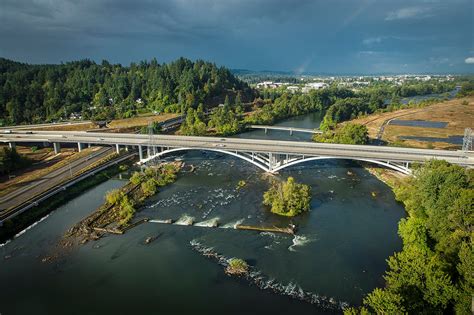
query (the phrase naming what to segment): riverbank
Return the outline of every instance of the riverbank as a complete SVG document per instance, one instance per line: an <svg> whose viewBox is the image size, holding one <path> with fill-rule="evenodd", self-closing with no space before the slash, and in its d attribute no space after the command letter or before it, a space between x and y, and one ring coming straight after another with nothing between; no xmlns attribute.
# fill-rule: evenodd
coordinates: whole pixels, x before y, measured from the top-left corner
<svg viewBox="0 0 474 315"><path fill-rule="evenodd" d="M403 184L404 179L405 179L409 176L396 171L381 167L375 166L365 163L361 163L364 169L365 169L371 174L384 183L392 189L392 191Z"/></svg>
<svg viewBox="0 0 474 315"><path fill-rule="evenodd" d="M142 172L135 172L126 185L119 189L108 192L105 198L105 202L91 214L80 221L67 231L65 238L82 243L85 243L91 240L96 240L107 234L123 234L125 231L138 224L137 222L132 222L136 212L143 204L146 199L158 192L158 187L163 187L175 181L178 172L183 166L183 162L175 161L176 162L165 163L155 166L151 166Z"/></svg>

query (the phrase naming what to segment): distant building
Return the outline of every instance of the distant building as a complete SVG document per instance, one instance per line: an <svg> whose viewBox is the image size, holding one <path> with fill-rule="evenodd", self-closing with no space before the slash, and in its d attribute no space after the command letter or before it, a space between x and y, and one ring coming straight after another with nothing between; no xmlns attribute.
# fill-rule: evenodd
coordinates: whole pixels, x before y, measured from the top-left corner
<svg viewBox="0 0 474 315"><path fill-rule="evenodd" d="M302 89L303 93L307 93L312 90L317 90L321 89L326 88L329 86L327 83L321 82L314 82L310 83L307 83Z"/></svg>
<svg viewBox="0 0 474 315"><path fill-rule="evenodd" d="M277 88L284 85L288 85L288 83L275 82L271 81L262 81L264 82L257 83L256 87L259 88Z"/></svg>
<svg viewBox="0 0 474 315"><path fill-rule="evenodd" d="M287 89L288 90L293 93L295 93L299 91L301 89L297 86L288 86Z"/></svg>

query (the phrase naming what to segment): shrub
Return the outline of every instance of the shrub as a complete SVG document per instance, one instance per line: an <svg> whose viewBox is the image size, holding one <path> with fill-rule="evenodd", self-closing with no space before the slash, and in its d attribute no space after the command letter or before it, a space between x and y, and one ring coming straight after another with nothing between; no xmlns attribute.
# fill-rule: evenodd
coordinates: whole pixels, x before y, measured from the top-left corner
<svg viewBox="0 0 474 315"><path fill-rule="evenodd" d="M123 192L118 189L115 189L108 192L105 197L107 203L111 205L116 204L123 198L124 194Z"/></svg>
<svg viewBox="0 0 474 315"><path fill-rule="evenodd" d="M228 265L226 269L226 273L234 275L243 275L249 272L249 267L248 265L244 260L236 258L232 258L228 261Z"/></svg>

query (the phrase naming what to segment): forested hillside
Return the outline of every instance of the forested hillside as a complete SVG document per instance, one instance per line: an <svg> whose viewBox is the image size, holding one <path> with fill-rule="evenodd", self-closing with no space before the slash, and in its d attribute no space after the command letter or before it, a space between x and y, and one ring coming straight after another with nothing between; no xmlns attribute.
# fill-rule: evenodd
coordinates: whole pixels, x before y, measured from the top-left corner
<svg viewBox="0 0 474 315"><path fill-rule="evenodd" d="M185 112L189 108L197 108L201 102L205 106L213 106L223 102L226 95L233 98L239 90L244 101L253 100L253 92L248 85L234 77L228 69L200 60L193 62L183 57L168 64L159 64L156 59L134 63L127 67L105 61L99 64L89 60L84 60L56 65L31 65L0 58L0 119L5 124L34 123L67 118L73 112L81 112L85 118L104 119L132 117L141 111L172 112Z"/></svg>

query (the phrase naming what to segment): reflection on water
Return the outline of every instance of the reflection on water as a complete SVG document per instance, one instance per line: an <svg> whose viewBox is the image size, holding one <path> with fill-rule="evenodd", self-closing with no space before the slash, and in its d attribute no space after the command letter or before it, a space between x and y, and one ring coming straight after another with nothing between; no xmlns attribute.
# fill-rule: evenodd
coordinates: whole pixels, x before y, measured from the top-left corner
<svg viewBox="0 0 474 315"><path fill-rule="evenodd" d="M404 140L412 140L428 142L441 142L458 145L462 145L464 137L463 136L459 136L453 135L455 136L448 136L447 138L437 137L432 137L412 136L399 136L399 139Z"/></svg>
<svg viewBox="0 0 474 315"><path fill-rule="evenodd" d="M346 161L326 161L310 162L286 169L277 176L283 179L289 176L312 186L311 212L294 219L273 215L262 204L262 195L269 186L269 180L261 171L247 162L219 154L194 151L180 155L186 163L196 166L194 173L182 173L174 184L161 189L158 194L148 200L137 216L163 220L172 219L176 224L143 224L120 236L112 236L72 249L63 249L57 246L59 237L72 225L100 205L106 191L124 185L124 181L112 179L88 191L59 208L43 221L0 249L0 312L7 314L160 313L263 313L325 314L327 309L288 296L300 294L299 286L317 297L325 296L352 304L359 304L364 294L383 284L382 274L386 268L386 258L402 246L397 234L397 223L404 214L403 208L394 200L392 192L383 184L357 165ZM261 283L270 287L272 283L284 284L281 289L290 294L282 295L225 275L221 266L193 251L188 244L194 239L226 257L243 258L266 279ZM298 226L297 236L236 230L235 225L242 224L286 227L291 222ZM316 115L309 115L285 122L305 128L315 128L320 122ZM311 135L296 133L292 136L273 130L266 137L309 140ZM239 136L265 137L260 130ZM51 254L58 258L43 263L42 258ZM239 180L245 180L246 186L237 189ZM376 199L371 196L371 191L376 191ZM154 241L145 245L150 236Z"/></svg>
<svg viewBox="0 0 474 315"><path fill-rule="evenodd" d="M412 127L433 128L444 128L447 126L448 122L433 121L415 120L404 120L394 119L389 122L389 124L393 125L408 126Z"/></svg>

